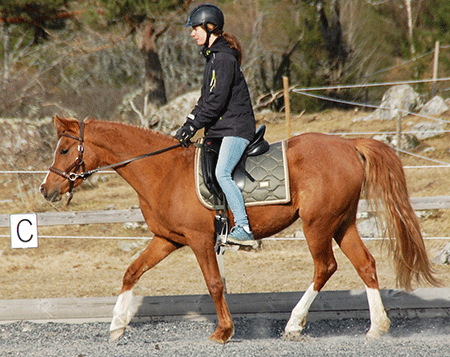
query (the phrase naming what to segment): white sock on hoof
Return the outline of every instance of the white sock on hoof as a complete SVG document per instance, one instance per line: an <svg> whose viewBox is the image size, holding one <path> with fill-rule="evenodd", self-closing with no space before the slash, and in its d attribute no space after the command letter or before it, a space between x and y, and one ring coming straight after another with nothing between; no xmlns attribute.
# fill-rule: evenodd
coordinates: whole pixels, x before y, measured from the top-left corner
<svg viewBox="0 0 450 357"><path fill-rule="evenodd" d="M302 331L305 325L309 309L314 300L318 296L318 291L314 291L314 282L307 290L292 311L291 316L287 324L285 329L285 333L294 332L298 332Z"/></svg>
<svg viewBox="0 0 450 357"><path fill-rule="evenodd" d="M133 306L133 293L131 289L119 295L118 299L115 306L113 310L113 317L110 328L110 332L119 329L125 328L131 320L135 313L136 312Z"/></svg>

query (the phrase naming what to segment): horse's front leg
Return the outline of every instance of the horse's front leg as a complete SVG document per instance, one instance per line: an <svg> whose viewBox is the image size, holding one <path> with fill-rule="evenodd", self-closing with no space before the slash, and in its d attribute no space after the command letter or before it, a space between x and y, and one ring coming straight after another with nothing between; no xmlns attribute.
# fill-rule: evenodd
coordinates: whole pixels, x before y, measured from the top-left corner
<svg viewBox="0 0 450 357"><path fill-rule="evenodd" d="M197 259L205 279L208 290L214 302L218 318L218 325L214 333L209 338L211 341L223 344L227 342L234 334L234 325L232 321L231 315L226 302L224 294L224 286L218 265L214 250L214 243L213 238L207 237L201 240L198 236L194 239L195 243L190 245Z"/></svg>
<svg viewBox="0 0 450 357"><path fill-rule="evenodd" d="M113 310L113 317L110 328L111 341L113 341L120 337L136 311L133 305L133 294L132 290L135 284L142 275L144 273L153 267L162 260L179 247L172 242L160 237L155 236L145 250L141 254L128 268L124 276L123 281L122 289L115 306Z"/></svg>

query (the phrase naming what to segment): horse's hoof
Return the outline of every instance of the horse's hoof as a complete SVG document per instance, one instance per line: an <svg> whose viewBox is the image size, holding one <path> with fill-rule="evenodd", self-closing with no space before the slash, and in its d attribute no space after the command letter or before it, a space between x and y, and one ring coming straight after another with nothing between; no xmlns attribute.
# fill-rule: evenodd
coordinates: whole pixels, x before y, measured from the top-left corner
<svg viewBox="0 0 450 357"><path fill-rule="evenodd" d="M110 341L113 342L117 340L120 336L122 336L125 330L125 328L121 328L111 331L110 332Z"/></svg>
<svg viewBox="0 0 450 357"><path fill-rule="evenodd" d="M234 334L234 327L231 328L217 331L217 330L209 337L209 341L220 344L224 344L228 342Z"/></svg>
<svg viewBox="0 0 450 357"><path fill-rule="evenodd" d="M213 335L209 337L209 341L210 341L217 344L225 344L227 341L224 340L216 337Z"/></svg>
<svg viewBox="0 0 450 357"><path fill-rule="evenodd" d="M369 330L366 335L366 340L369 341L374 341L380 339L381 337L385 332L383 331L377 330L379 329L375 329L373 330Z"/></svg>
<svg viewBox="0 0 450 357"><path fill-rule="evenodd" d="M388 332L387 330L377 329L369 329L369 330L366 335L366 340L369 341L374 341L380 339L382 335L386 334Z"/></svg>
<svg viewBox="0 0 450 357"><path fill-rule="evenodd" d="M374 341L378 340L381 336L382 335L378 332L373 332L369 331L366 335L366 340L369 341Z"/></svg>
<svg viewBox="0 0 450 357"><path fill-rule="evenodd" d="M305 342L310 340L310 338L308 336L301 334L301 331L289 331L291 332L287 332L283 333L282 338L284 341L293 342Z"/></svg>
<svg viewBox="0 0 450 357"><path fill-rule="evenodd" d="M383 320L383 321L376 325L370 328L366 335L366 340L370 341L374 340L378 340L383 335L387 333L388 333L390 327L391 321L387 318Z"/></svg>

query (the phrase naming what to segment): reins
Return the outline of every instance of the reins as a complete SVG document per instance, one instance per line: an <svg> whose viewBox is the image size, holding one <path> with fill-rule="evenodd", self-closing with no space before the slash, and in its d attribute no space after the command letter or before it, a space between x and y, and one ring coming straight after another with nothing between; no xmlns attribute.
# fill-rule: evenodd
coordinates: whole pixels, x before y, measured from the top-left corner
<svg viewBox="0 0 450 357"><path fill-rule="evenodd" d="M80 137L65 133L62 133L61 136L64 136L80 142L78 146L78 155L73 164L64 171L58 169L51 166L48 170L64 178L68 179L69 183L68 200L66 205L68 206L73 196L72 189L73 191L75 180L80 179L85 180L93 174L102 171L115 168L120 166L124 166L134 161L161 154L181 146L181 143L145 154L129 159L113 164L97 168L85 172L85 164L83 159L84 151L84 132L85 124L82 120L80 123ZM78 173L78 172L82 167L82 172Z"/></svg>
<svg viewBox="0 0 450 357"><path fill-rule="evenodd" d="M152 152L145 154L117 163L106 166L101 167L85 172L78 174L74 175L78 178L86 179L87 178L91 175L97 172L106 170L126 165L134 161L164 153L171 150L181 146L180 142L178 144L165 148Z"/></svg>

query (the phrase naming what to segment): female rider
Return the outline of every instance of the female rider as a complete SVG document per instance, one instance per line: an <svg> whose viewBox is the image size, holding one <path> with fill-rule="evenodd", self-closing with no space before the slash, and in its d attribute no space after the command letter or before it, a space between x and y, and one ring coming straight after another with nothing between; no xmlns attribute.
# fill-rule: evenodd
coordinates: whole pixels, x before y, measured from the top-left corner
<svg viewBox="0 0 450 357"><path fill-rule="evenodd" d="M240 245L253 246L255 242L253 234L250 228L242 194L231 176L245 149L255 134L255 119L248 88L240 66L241 55L240 46L235 37L223 32L224 20L223 14L219 7L211 4L200 4L192 10L185 25L192 28L191 36L199 46L203 46L202 53L206 60L201 95L193 111L189 114L185 123L177 132L175 136L183 146L188 146L191 139L199 129L205 128L205 138L222 139L216 170L216 178L226 198L234 217L235 224L227 238L227 242Z"/></svg>

